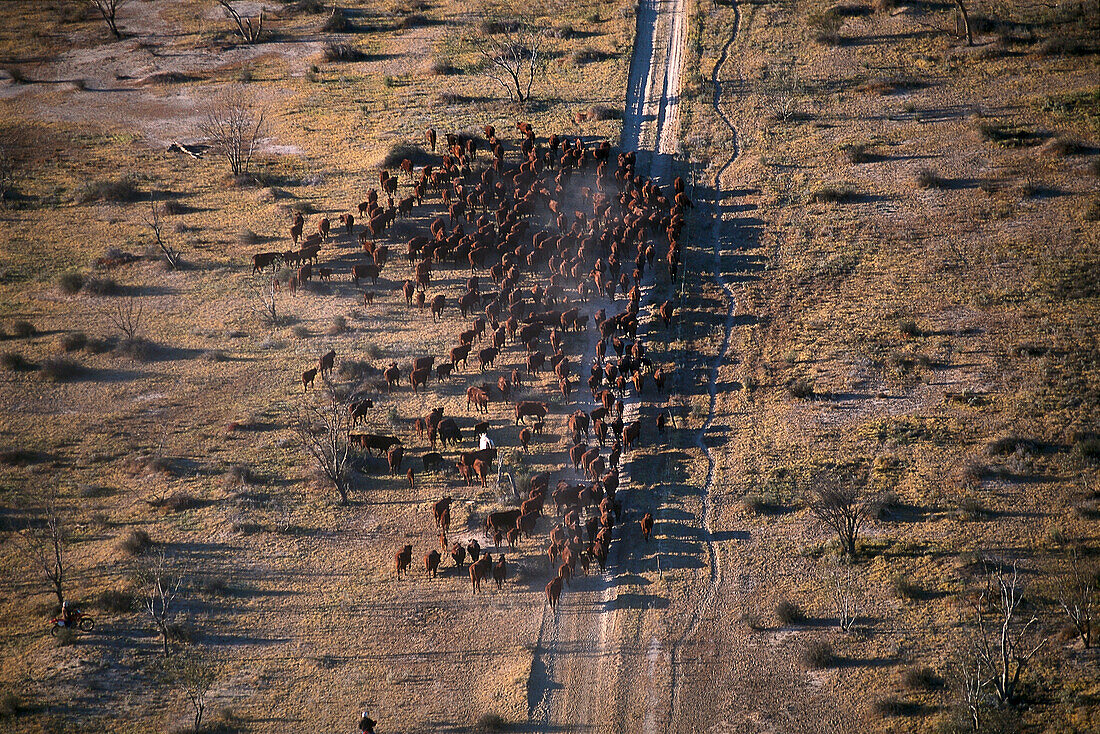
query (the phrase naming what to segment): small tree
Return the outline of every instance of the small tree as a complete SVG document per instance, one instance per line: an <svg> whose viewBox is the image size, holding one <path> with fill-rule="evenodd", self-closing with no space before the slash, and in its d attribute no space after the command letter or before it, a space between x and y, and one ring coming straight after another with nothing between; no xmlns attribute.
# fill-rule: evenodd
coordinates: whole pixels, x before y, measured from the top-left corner
<svg viewBox="0 0 1100 734"><path fill-rule="evenodd" d="M70 536L66 521L61 512L55 495L47 503L41 525L23 530L20 534L29 557L35 566L44 576L55 595L59 606L65 601L64 586L67 566L66 551L70 541Z"/></svg>
<svg viewBox="0 0 1100 734"><path fill-rule="evenodd" d="M878 503L878 495L868 490L865 470L856 464L819 471L813 479L807 504L813 515L833 530L837 536L843 554L854 560L857 554L857 542L859 533L868 519L874 516Z"/></svg>
<svg viewBox="0 0 1100 734"><path fill-rule="evenodd" d="M185 578L178 573L169 560L165 552L161 550L152 560L148 567L141 574L143 590L143 604L161 637L164 657L168 657L171 653L170 644L171 625L175 612L175 603Z"/></svg>
<svg viewBox="0 0 1100 734"><path fill-rule="evenodd" d="M251 44L258 42L263 31L263 8L262 4L254 27L252 19L242 17L238 11L232 6L228 0L217 0L218 4L225 10L226 15L233 20L242 39Z"/></svg>
<svg viewBox="0 0 1100 734"><path fill-rule="evenodd" d="M202 732L202 722L207 705L208 696L216 681L218 672L216 664L208 655L198 652L194 652L176 656L166 669L168 682L182 689L192 707L194 732Z"/></svg>
<svg viewBox="0 0 1100 734"><path fill-rule="evenodd" d="M138 337L142 326L143 306L132 296L122 301L115 302L113 309L109 312L108 317L111 324L121 335L124 343L133 343Z"/></svg>
<svg viewBox="0 0 1100 734"><path fill-rule="evenodd" d="M89 0L99 13L116 39L121 39L122 35L117 26L116 21L117 12L120 7L125 4L126 0Z"/></svg>
<svg viewBox="0 0 1100 734"><path fill-rule="evenodd" d="M829 581L829 590L832 595L838 618L838 625L842 631L848 632L854 627L857 617L856 595L858 590L851 566L843 566L838 562L831 570Z"/></svg>
<svg viewBox="0 0 1100 734"><path fill-rule="evenodd" d="M978 677L977 685L983 689L990 688L999 705L1015 703L1018 682L1035 654L1047 643L1045 639L1034 645L1031 636L1038 619L1034 614L1021 624L1020 606L1024 597L1018 582L1018 570L1014 563L1011 568L1011 576L1007 574L1001 563L987 570L985 587L972 603L976 619L976 628L971 647L974 668Z"/></svg>
<svg viewBox="0 0 1100 734"><path fill-rule="evenodd" d="M275 262L275 272L269 279L261 272L259 280L255 280L252 285L253 299L253 307L256 314L261 321L274 329L282 323L278 305L279 281L278 271L282 268L281 262Z"/></svg>
<svg viewBox="0 0 1100 734"><path fill-rule="evenodd" d="M347 404L339 395L334 385L325 377L323 381L323 399L319 404L307 403L305 397L293 421L293 429L303 450L312 461L313 465L338 494L342 505L348 505L350 484L348 474L351 453L350 434L351 422Z"/></svg>
<svg viewBox="0 0 1100 734"><path fill-rule="evenodd" d="M530 100L534 80L545 70L547 61L545 49L548 39L544 24L539 23L529 11L525 13L521 8L504 13L490 12L470 41L483 60L480 73L500 85L510 100L522 106Z"/></svg>
<svg viewBox="0 0 1100 734"><path fill-rule="evenodd" d="M265 128L266 111L256 107L252 100L242 87L234 87L224 92L210 104L198 125L199 132L208 139L213 152L227 161L234 176L247 175L254 155Z"/></svg>
<svg viewBox="0 0 1100 734"><path fill-rule="evenodd" d="M1069 618L1086 649L1091 648L1092 636L1092 621L1100 594L1100 572L1093 564L1083 565L1075 547L1071 553L1070 565L1056 580L1056 594L1060 606Z"/></svg>
<svg viewBox="0 0 1100 734"><path fill-rule="evenodd" d="M152 231L157 245L171 269L177 269L181 264L181 252L168 243L164 236L161 217L162 208L156 203L155 199L150 198L150 216L147 223Z"/></svg>

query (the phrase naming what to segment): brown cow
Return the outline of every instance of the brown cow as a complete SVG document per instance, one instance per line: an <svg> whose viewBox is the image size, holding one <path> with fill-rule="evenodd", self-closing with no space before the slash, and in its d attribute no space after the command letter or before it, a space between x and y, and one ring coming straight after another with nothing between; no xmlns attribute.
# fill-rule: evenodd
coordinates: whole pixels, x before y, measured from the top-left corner
<svg viewBox="0 0 1100 734"><path fill-rule="evenodd" d="M321 356L319 360L319 369L322 376L326 375L333 368L336 355L335 350L330 350L329 352Z"/></svg>
<svg viewBox="0 0 1100 734"><path fill-rule="evenodd" d="M487 474L491 466L490 464L477 458L473 463L473 469L482 487L486 486Z"/></svg>
<svg viewBox="0 0 1100 734"><path fill-rule="evenodd" d="M400 370L396 363L392 363L383 371L383 376L387 383L387 384L391 389L399 384L400 376Z"/></svg>
<svg viewBox="0 0 1100 734"><path fill-rule="evenodd" d="M455 566L460 567L463 565L466 557L466 549L460 542L456 542L452 545L450 553L453 560L454 560Z"/></svg>
<svg viewBox="0 0 1100 734"><path fill-rule="evenodd" d="M449 511L450 506L453 501L452 496L445 496L433 504L433 514L437 527L446 529L442 523L443 515L445 511Z"/></svg>
<svg viewBox="0 0 1100 734"><path fill-rule="evenodd" d="M439 551L433 549L432 551L424 556L424 566L429 578L435 578L437 574L437 570L441 559L441 555Z"/></svg>
<svg viewBox="0 0 1100 734"><path fill-rule="evenodd" d="M639 522L641 527L644 541L648 543L650 539L650 536L654 526L654 518L652 514L647 512Z"/></svg>
<svg viewBox="0 0 1100 734"><path fill-rule="evenodd" d="M407 306L411 308L413 297L415 293L415 283L411 280L406 280L403 285L403 293L406 299Z"/></svg>
<svg viewBox="0 0 1100 734"><path fill-rule="evenodd" d="M395 562L397 575L399 579L402 572L407 573L412 561L412 545L405 545L401 551L395 554Z"/></svg>
<svg viewBox="0 0 1100 734"><path fill-rule="evenodd" d="M636 420L624 428L623 433L623 451L631 449L640 438L641 430L641 422Z"/></svg>
<svg viewBox="0 0 1100 734"><path fill-rule="evenodd" d="M432 298L430 307L433 320L437 318L442 318L443 313L446 303L446 298L442 293Z"/></svg>
<svg viewBox="0 0 1100 734"><path fill-rule="evenodd" d="M552 610L556 610L562 590L562 578L559 576L550 581L546 586L546 595Z"/></svg>
<svg viewBox="0 0 1100 734"><path fill-rule="evenodd" d="M529 445L532 438L532 434L530 429L525 427L520 431L519 438L522 448L522 449L526 454L529 450Z"/></svg>
<svg viewBox="0 0 1100 734"><path fill-rule="evenodd" d="M430 369L425 368L418 370L413 370L410 374L410 383L415 393L417 393L418 386L426 386L429 377L431 373Z"/></svg>
<svg viewBox="0 0 1100 734"><path fill-rule="evenodd" d="M674 305L671 300L667 300L662 303L659 309L659 315L664 322L666 327L670 327L674 312Z"/></svg>
<svg viewBox="0 0 1100 734"><path fill-rule="evenodd" d="M471 386L466 390L467 404L467 410L472 404L478 412L487 412L488 396L481 388Z"/></svg>
<svg viewBox="0 0 1100 734"><path fill-rule="evenodd" d="M527 416L532 416L541 419L547 415L548 409L545 403L529 401L521 401L516 404L515 409L515 421L518 426L521 419Z"/></svg>
<svg viewBox="0 0 1100 734"><path fill-rule="evenodd" d="M492 566L492 561L491 554L486 553L476 563L472 564L469 571L472 585L472 594L475 594L481 590L481 584L483 580L489 576Z"/></svg>
<svg viewBox="0 0 1100 734"><path fill-rule="evenodd" d="M313 385L316 376L319 369L313 368L303 372L301 376L304 390Z"/></svg>
<svg viewBox="0 0 1100 734"><path fill-rule="evenodd" d="M390 473L396 475L400 470L403 459L403 454L404 450L402 446L398 445L389 449L387 453L387 462L389 467Z"/></svg>
<svg viewBox="0 0 1100 734"><path fill-rule="evenodd" d="M506 579L507 571L506 561L504 555L502 554L498 562L494 564L492 570L493 578L496 583L499 591L501 590Z"/></svg>
<svg viewBox="0 0 1100 734"><path fill-rule="evenodd" d="M373 305L375 294L371 291L367 291L363 293L363 300L365 306Z"/></svg>

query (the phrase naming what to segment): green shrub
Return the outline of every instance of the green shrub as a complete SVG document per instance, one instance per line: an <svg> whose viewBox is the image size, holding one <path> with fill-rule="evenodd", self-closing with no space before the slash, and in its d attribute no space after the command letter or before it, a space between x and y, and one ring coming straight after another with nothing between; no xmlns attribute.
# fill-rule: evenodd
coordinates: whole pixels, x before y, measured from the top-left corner
<svg viewBox="0 0 1100 734"><path fill-rule="evenodd" d="M788 390L791 397L801 400L807 400L812 399L815 395L815 390L812 381L807 379L794 379L788 385Z"/></svg>

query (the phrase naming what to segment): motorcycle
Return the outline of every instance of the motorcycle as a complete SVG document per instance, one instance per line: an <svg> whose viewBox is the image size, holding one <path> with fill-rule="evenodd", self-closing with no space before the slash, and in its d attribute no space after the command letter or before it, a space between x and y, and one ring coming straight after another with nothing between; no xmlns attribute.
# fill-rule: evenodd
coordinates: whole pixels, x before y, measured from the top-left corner
<svg viewBox="0 0 1100 734"><path fill-rule="evenodd" d="M51 628L49 633L55 637L61 629L71 629L89 632L94 628L95 622L94 618L88 615L78 612L70 613L70 620L68 623L64 622L60 616L50 619Z"/></svg>

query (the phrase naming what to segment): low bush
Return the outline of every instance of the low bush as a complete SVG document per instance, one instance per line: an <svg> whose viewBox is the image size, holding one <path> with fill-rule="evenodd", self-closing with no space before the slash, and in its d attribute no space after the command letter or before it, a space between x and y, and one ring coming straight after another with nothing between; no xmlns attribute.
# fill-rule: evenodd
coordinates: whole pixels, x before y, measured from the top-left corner
<svg viewBox="0 0 1100 734"><path fill-rule="evenodd" d="M745 495L741 499L741 505L743 509L751 514L756 515L766 514L769 508L768 504L762 495L753 493Z"/></svg>
<svg viewBox="0 0 1100 734"><path fill-rule="evenodd" d="M430 19L425 15L418 13L412 13L400 19L397 26L402 29L408 29L426 26L430 24Z"/></svg>
<svg viewBox="0 0 1100 734"><path fill-rule="evenodd" d="M499 732L506 731L508 727L506 720L498 714L492 712L488 712L481 715L478 719L475 726L475 731L480 732Z"/></svg>
<svg viewBox="0 0 1100 734"><path fill-rule="evenodd" d="M898 328L901 335L910 338L916 338L922 336L922 332L914 321L910 319L903 319L898 324Z"/></svg>
<svg viewBox="0 0 1100 734"><path fill-rule="evenodd" d="M0 695L0 719L12 718L18 715L22 708L21 702L18 696L13 692L5 689Z"/></svg>
<svg viewBox="0 0 1100 734"><path fill-rule="evenodd" d="M576 65L581 65L601 61L609 57L608 53L592 47L585 47L574 51L571 55L571 60Z"/></svg>
<svg viewBox="0 0 1100 734"><path fill-rule="evenodd" d="M813 32L814 40L824 45L838 46L843 43L844 39L840 32L844 22L843 16L834 9L830 9L823 12L812 12L807 19L807 23Z"/></svg>
<svg viewBox="0 0 1100 734"><path fill-rule="evenodd" d="M75 379L83 374L85 368L82 364L70 358L61 356L52 356L43 361L39 368L39 373L42 378L51 382L63 382Z"/></svg>
<svg viewBox="0 0 1100 734"><path fill-rule="evenodd" d="M785 599L776 604L775 611L776 615L781 624L795 624L805 621L806 617L804 612L798 604L789 600Z"/></svg>
<svg viewBox="0 0 1100 734"><path fill-rule="evenodd" d="M117 613L126 613L133 609L135 598L132 593L124 591L112 589L101 591L97 599L97 604L99 608L106 612Z"/></svg>
<svg viewBox="0 0 1100 734"><path fill-rule="evenodd" d="M348 327L346 318L341 315L337 315L332 318L329 326L326 331L327 335L332 336L340 335L346 332Z"/></svg>
<svg viewBox="0 0 1100 734"><path fill-rule="evenodd" d="M127 175L116 179L97 180L87 182L78 189L76 198L79 203L84 204L100 201L115 203L122 203L136 201L140 195L135 176Z"/></svg>
<svg viewBox="0 0 1100 734"><path fill-rule="evenodd" d="M815 640L809 642L803 650L801 656L803 664L812 669L822 669L832 667L837 664L838 659L831 644L822 640Z"/></svg>
<svg viewBox="0 0 1100 734"><path fill-rule="evenodd" d="M0 357L0 363L6 370L13 371L30 371L35 369L35 365L24 358L21 353L14 351L5 351Z"/></svg>
<svg viewBox="0 0 1100 734"><path fill-rule="evenodd" d="M72 627L65 626L67 627L60 628L53 637L56 646L61 647L71 646L76 640L76 634Z"/></svg>
<svg viewBox="0 0 1100 734"><path fill-rule="evenodd" d="M291 328L291 332L295 337L300 338L307 338L311 336L311 332L306 326L302 325L297 325Z"/></svg>
<svg viewBox="0 0 1100 734"><path fill-rule="evenodd" d="M750 611L742 614L741 619L742 623L749 629L756 632L762 631L766 629L766 625L765 623L759 614Z"/></svg>
<svg viewBox="0 0 1100 734"><path fill-rule="evenodd" d="M808 400L813 398L815 394L814 386L812 381L807 379L794 379L788 385L788 391L792 398L803 400Z"/></svg>
<svg viewBox="0 0 1100 734"><path fill-rule="evenodd" d="M411 145L399 143L391 146L382 162L382 167L393 169L399 166L403 160L408 159L415 166L431 165L437 162L437 157L418 145Z"/></svg>
<svg viewBox="0 0 1100 734"><path fill-rule="evenodd" d="M82 273L70 271L60 275L58 279L58 284L63 292L70 295L74 295L80 292L84 284L84 277Z"/></svg>
<svg viewBox="0 0 1100 734"><path fill-rule="evenodd" d="M136 337L132 339L123 339L114 344L112 351L116 356L124 357L136 362L143 362L151 360L156 350L155 343L142 337Z"/></svg>
<svg viewBox="0 0 1100 734"><path fill-rule="evenodd" d="M322 26L323 31L331 33L346 33L354 31L353 25L345 11L333 4L333 9ZM307 12L321 12L311 9ZM313 1L319 4L318 0Z"/></svg>
<svg viewBox="0 0 1100 734"><path fill-rule="evenodd" d="M847 161L852 164L860 164L872 161L874 158L869 145L864 143L854 143L841 147L842 154Z"/></svg>
<svg viewBox="0 0 1100 734"><path fill-rule="evenodd" d="M239 464L234 464L229 467L223 476L223 486L231 488L250 485L254 484L256 479L251 469L247 465Z"/></svg>
<svg viewBox="0 0 1100 734"><path fill-rule="evenodd" d="M169 199L163 203L162 210L165 214L172 215L178 215L186 213L190 210L188 208L185 204L174 199Z"/></svg>
<svg viewBox="0 0 1100 734"><path fill-rule="evenodd" d="M231 594L232 590L228 582L219 577L207 577L202 583L200 587L201 592L206 595L223 597Z"/></svg>
<svg viewBox="0 0 1100 734"><path fill-rule="evenodd" d="M873 709L876 714L881 717L892 717L909 716L913 715L919 711L919 706L910 701L906 701L896 697L889 696L876 700L873 705Z"/></svg>
<svg viewBox="0 0 1100 734"><path fill-rule="evenodd" d="M516 31L519 27L519 21L499 19L483 19L478 25L478 30L484 34L496 34Z"/></svg>
<svg viewBox="0 0 1100 734"><path fill-rule="evenodd" d="M138 556L143 554L149 550L154 544L154 542L145 530L137 529L132 530L119 540L117 545L120 550L131 556Z"/></svg>
<svg viewBox="0 0 1100 734"><path fill-rule="evenodd" d="M16 338L28 338L35 335L37 333L37 329L32 323L25 320L17 320L12 325L12 335Z"/></svg>
<svg viewBox="0 0 1100 734"><path fill-rule="evenodd" d="M1100 437L1092 436L1079 438L1074 444L1072 451L1073 455L1082 460L1094 463L1100 461Z"/></svg>
<svg viewBox="0 0 1100 734"><path fill-rule="evenodd" d="M847 203L855 200L855 193L853 189L846 185L822 185L815 189L811 194L812 201L820 203Z"/></svg>
<svg viewBox="0 0 1100 734"><path fill-rule="evenodd" d="M63 351L71 353L82 349L88 344L88 337L84 332L76 331L63 335L60 342Z"/></svg>
<svg viewBox="0 0 1100 734"><path fill-rule="evenodd" d="M911 668L905 671L902 677L902 682L907 688L915 690L935 690L941 688L944 683L943 679L937 674L933 668L925 666Z"/></svg>
<svg viewBox="0 0 1100 734"><path fill-rule="evenodd" d="M910 601L919 599L923 593L922 589L916 584L912 582L906 574L902 573L896 573L891 578L891 587L893 592L899 599L910 600Z"/></svg>
<svg viewBox="0 0 1100 734"><path fill-rule="evenodd" d="M120 291L119 284L113 278L102 276L85 277L83 284L82 291L93 295L104 296L117 295Z"/></svg>
<svg viewBox="0 0 1100 734"><path fill-rule="evenodd" d="M333 62L353 62L361 60L364 56L362 52L352 44L344 42L328 42L325 47L323 54L326 61Z"/></svg>
<svg viewBox="0 0 1100 734"><path fill-rule="evenodd" d="M451 63L447 58L437 57L430 62L428 69L431 74L438 76L446 76L459 73L460 70Z"/></svg>
<svg viewBox="0 0 1100 734"><path fill-rule="evenodd" d="M989 514L989 510L985 506L978 498L971 496L964 496L958 500L957 507L957 515L960 519L974 521L983 519Z"/></svg>
<svg viewBox="0 0 1100 734"><path fill-rule="evenodd" d="M914 178L915 183L919 188L926 189L946 189L949 182L932 169L928 168L922 168L916 174Z"/></svg>
<svg viewBox="0 0 1100 734"><path fill-rule="evenodd" d="M185 491L179 490L166 497L163 502L162 507L172 512L180 512L199 507L202 503L200 499Z"/></svg>

